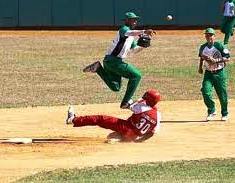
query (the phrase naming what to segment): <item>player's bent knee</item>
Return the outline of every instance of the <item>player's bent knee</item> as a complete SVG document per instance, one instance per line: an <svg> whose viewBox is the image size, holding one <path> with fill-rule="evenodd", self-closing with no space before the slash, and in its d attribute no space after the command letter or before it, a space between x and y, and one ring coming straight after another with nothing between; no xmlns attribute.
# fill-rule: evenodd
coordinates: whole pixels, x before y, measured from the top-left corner
<svg viewBox="0 0 235 183"><path fill-rule="evenodd" d="M113 82L110 86L109 84L109 88L113 91L116 92L120 91L121 86L118 82Z"/></svg>
<svg viewBox="0 0 235 183"><path fill-rule="evenodd" d="M203 96L205 97L209 97L211 94L212 93L206 90L201 90Z"/></svg>

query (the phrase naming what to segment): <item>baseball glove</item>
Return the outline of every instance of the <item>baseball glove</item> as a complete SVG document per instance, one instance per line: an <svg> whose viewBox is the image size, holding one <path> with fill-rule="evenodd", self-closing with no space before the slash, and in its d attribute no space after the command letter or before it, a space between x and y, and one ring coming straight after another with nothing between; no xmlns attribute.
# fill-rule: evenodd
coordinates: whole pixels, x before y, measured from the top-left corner
<svg viewBox="0 0 235 183"><path fill-rule="evenodd" d="M137 45L145 48L149 47L151 44L151 38L147 35L141 35L138 40L137 43Z"/></svg>

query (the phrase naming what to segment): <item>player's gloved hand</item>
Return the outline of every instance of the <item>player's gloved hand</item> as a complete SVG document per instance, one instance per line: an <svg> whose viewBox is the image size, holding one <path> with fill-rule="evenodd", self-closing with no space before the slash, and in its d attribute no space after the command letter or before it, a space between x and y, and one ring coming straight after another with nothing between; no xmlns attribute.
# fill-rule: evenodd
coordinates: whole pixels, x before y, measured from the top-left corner
<svg viewBox="0 0 235 183"><path fill-rule="evenodd" d="M141 35L138 40L137 43L138 46L145 48L149 47L151 44L151 40L150 36L146 35Z"/></svg>

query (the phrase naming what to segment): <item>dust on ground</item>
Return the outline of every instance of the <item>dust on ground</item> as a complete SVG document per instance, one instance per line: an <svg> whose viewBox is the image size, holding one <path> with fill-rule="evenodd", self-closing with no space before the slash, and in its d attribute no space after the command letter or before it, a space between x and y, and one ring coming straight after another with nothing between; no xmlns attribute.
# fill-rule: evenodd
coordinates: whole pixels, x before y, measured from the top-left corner
<svg viewBox="0 0 235 183"><path fill-rule="evenodd" d="M159 105L159 109L162 114L161 130L151 139L143 143L123 143L109 144L105 143L106 136L112 131L96 127L90 127L74 128L71 126L66 126L64 122L66 115L67 106L49 107L35 107L11 109L0 109L0 127L1 131L0 138L24 137L37 138L60 138L73 139L73 141L63 142L53 142L16 145L10 144L0 144L0 178L1 182L9 182L25 176L34 174L40 171L51 170L59 168L78 168L108 165L176 160L187 160L207 158L220 158L235 157L235 100L230 100L229 106L230 114L230 120L227 122L220 122L219 105L217 100L218 114L215 121L211 122L205 122L206 109L202 101L162 101ZM119 109L119 104L96 104L92 105L78 105L74 107L79 115L104 114L123 118L127 118L131 113L127 110L123 110Z"/></svg>

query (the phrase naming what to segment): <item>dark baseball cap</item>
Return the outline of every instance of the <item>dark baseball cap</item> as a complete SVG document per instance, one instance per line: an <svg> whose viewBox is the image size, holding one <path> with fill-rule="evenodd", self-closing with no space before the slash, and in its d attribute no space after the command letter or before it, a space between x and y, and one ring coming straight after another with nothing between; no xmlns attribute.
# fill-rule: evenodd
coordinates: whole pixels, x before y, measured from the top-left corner
<svg viewBox="0 0 235 183"><path fill-rule="evenodd" d="M207 28L204 33L205 34L211 34L215 35L215 30L212 28Z"/></svg>
<svg viewBox="0 0 235 183"><path fill-rule="evenodd" d="M135 14L136 13L130 12L126 12L125 14L125 18L123 19L139 19L140 17Z"/></svg>

